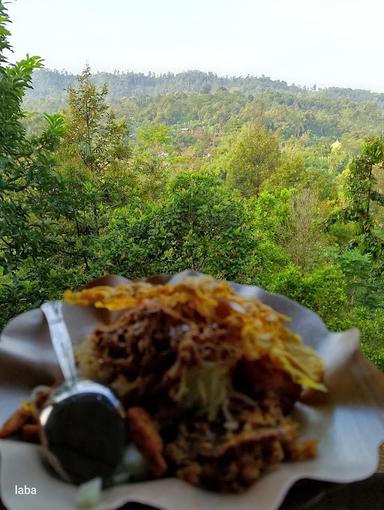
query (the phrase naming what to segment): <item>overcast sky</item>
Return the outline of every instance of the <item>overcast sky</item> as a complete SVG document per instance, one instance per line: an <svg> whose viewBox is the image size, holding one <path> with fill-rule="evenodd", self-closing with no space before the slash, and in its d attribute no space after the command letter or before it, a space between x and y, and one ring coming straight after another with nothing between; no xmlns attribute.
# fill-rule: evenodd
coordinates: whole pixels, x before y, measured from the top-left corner
<svg viewBox="0 0 384 510"><path fill-rule="evenodd" d="M131 70L135 71L174 72L196 69L215 72L221 75L264 75L302 85L339 86L368 89L384 93L383 40L384 0L58 0L10 0L9 11L12 18L12 42L17 59L28 53L40 55L45 59L46 67L78 73L87 61L95 71Z"/></svg>

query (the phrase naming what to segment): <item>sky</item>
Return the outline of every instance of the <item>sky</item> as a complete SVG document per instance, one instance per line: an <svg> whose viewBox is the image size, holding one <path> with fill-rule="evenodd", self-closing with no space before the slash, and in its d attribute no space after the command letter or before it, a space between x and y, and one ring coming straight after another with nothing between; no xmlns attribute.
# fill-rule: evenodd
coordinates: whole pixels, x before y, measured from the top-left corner
<svg viewBox="0 0 384 510"><path fill-rule="evenodd" d="M302 85L335 86L367 89L384 93L383 39L384 0L9 0L8 9L13 22L11 28L15 60L21 58L27 53L43 56L47 68L79 73L87 62L93 71L178 72L196 69L215 72L220 75L264 75Z"/></svg>

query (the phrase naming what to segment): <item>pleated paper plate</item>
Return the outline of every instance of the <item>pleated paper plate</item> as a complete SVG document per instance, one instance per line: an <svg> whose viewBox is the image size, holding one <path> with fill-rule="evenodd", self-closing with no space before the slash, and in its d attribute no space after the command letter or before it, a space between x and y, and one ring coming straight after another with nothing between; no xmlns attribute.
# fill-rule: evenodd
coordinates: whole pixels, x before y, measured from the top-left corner
<svg viewBox="0 0 384 510"><path fill-rule="evenodd" d="M384 440L384 376L360 353L358 329L337 333L329 332L320 318L312 311L285 297L269 293L257 287L233 284L237 293L255 296L281 313L291 317L290 328L302 336L304 343L313 346L326 363L325 379L329 392L325 401L316 405L297 404L294 412L301 425L301 436L320 438L318 457L314 460L282 464L270 469L245 493L238 495L225 495L208 492L176 479L168 479L116 486L103 492L101 501L93 510L114 510L128 501L141 502L165 510L276 510L293 484L302 478L347 483L367 478L376 471L378 464L378 447ZM18 316L7 325L2 334L0 344L0 423L19 406L21 401L29 398L32 388L40 384L50 384L61 376L50 341L47 325L41 311L36 309ZM77 488L54 477L40 462L39 446L12 440L0 440L0 492L2 501L9 510L74 510ZM64 305L64 315L74 344L78 343L101 322L109 323L113 314L101 309ZM107 276L92 282L88 285L116 285L127 280L114 276ZM15 485L36 488L37 495L15 495ZM187 271L172 277L172 281L179 280L193 272ZM154 283L168 281L165 276L150 280Z"/></svg>

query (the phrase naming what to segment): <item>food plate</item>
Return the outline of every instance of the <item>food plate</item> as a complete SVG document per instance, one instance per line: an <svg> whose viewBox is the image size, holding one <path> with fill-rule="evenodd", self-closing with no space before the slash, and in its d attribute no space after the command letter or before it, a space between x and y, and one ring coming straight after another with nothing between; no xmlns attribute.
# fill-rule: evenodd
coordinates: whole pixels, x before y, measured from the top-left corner
<svg viewBox="0 0 384 510"><path fill-rule="evenodd" d="M169 479L121 485L104 491L100 502L93 510L113 510L130 501L142 502L166 510L209 510L213 508L245 510L274 510L278 508L288 490L296 481L304 478L309 479L348 483L366 478L375 472L378 464L378 446L384 439L384 376L359 352L359 330L352 329L342 333L330 333L316 314L287 298L266 292L256 287L232 284L237 293L256 297L292 319L288 327L302 336L304 343L313 346L325 362L325 381L329 390L327 398L315 405L297 404L294 417L301 423L301 436L320 438L318 455L315 460L281 464L265 473L247 492L239 495L225 495L208 492L176 479ZM12 319L3 332L0 344L0 422L20 405L20 401L29 398L32 388L39 384L50 384L61 375L50 342L47 326L40 310L32 310ZM76 488L57 479L44 468L39 457L39 447L13 440L0 440L1 463L0 482L2 500L9 510L69 510L75 508ZM73 341L76 345L101 322L108 323L113 319L113 313L98 309L64 305L64 315ZM127 280L119 277L108 276L94 281L90 285L116 285ZM37 495L15 494L15 486L36 488ZM195 272L187 271L171 277L171 281L177 281ZM165 283L170 277L158 277L151 282Z"/></svg>

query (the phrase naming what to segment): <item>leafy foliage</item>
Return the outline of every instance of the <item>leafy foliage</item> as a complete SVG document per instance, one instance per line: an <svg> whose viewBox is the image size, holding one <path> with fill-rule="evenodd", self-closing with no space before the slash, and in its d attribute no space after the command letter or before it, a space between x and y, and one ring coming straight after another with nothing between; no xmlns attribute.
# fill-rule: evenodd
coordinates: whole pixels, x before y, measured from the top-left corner
<svg viewBox="0 0 384 510"><path fill-rule="evenodd" d="M383 137L377 136L382 124L383 95L345 89L307 90L265 77L220 78L211 73L189 72L176 75L92 74L88 66L79 77L41 70L42 60L32 56L12 65L6 61L5 52L10 49L7 11L0 0L0 321L2 325L15 314L39 305L43 300L58 298L66 287L75 288L108 271L134 278L192 268L218 277L261 286L271 291L282 293L317 311L332 329L361 328L363 352L384 370L384 275L382 259L384 236L384 212ZM33 70L36 89L30 90ZM68 97L57 93L67 87ZM25 112L24 108L50 113Z"/></svg>
<svg viewBox="0 0 384 510"><path fill-rule="evenodd" d="M373 209L374 204L384 208L384 194L376 189L375 185L377 181L375 174L375 169L383 174L384 167L384 138L380 137L368 138L362 148L360 156L354 158L349 166L347 171L346 190L346 195L349 200L349 204L344 212L344 217L348 220L354 221L358 225L360 238L357 241L365 252L370 253L377 257L381 255L384 244L384 239L375 234L375 225Z"/></svg>
<svg viewBox="0 0 384 510"><path fill-rule="evenodd" d="M65 141L69 148L92 173L100 173L118 159L124 159L128 155L126 142L128 135L128 130L124 121L117 121L115 115L106 103L106 97L109 90L105 84L99 92L90 79L92 73L87 65L78 79L78 88L69 87L68 92L68 103L69 109L67 117L68 126Z"/></svg>
<svg viewBox="0 0 384 510"><path fill-rule="evenodd" d="M211 166L217 170L228 182L229 186L239 190L243 196L248 197L257 194L262 183L273 174L279 164L280 154L278 140L275 135L267 133L262 127L245 124L239 131L234 134L229 135L218 147L218 153Z"/></svg>
<svg viewBox="0 0 384 510"><path fill-rule="evenodd" d="M128 207L115 212L106 239L102 239L101 245L108 247L105 264L109 271L123 271L124 274L142 277L148 274L179 272L187 267L224 278L245 278L247 274L247 263L255 249L255 238L250 227L250 216L237 194L230 191L218 177L198 173L190 174L186 173L178 176L170 183L165 199L157 204L146 204L140 211L136 206L135 211Z"/></svg>
<svg viewBox="0 0 384 510"><path fill-rule="evenodd" d="M36 258L51 245L50 227L45 218L46 197L42 196L41 190L51 188L56 177L50 170L51 158L50 154L51 146L57 135L51 124L41 136L31 139L27 138L21 121L23 116L22 101L25 91L31 84L33 70L43 65L39 57L28 57L14 64L8 64L4 54L10 48L7 38L9 34L6 26L9 21L4 4L0 2L0 124L0 238L3 249L0 249L0 259L4 272L11 272L26 257Z"/></svg>

